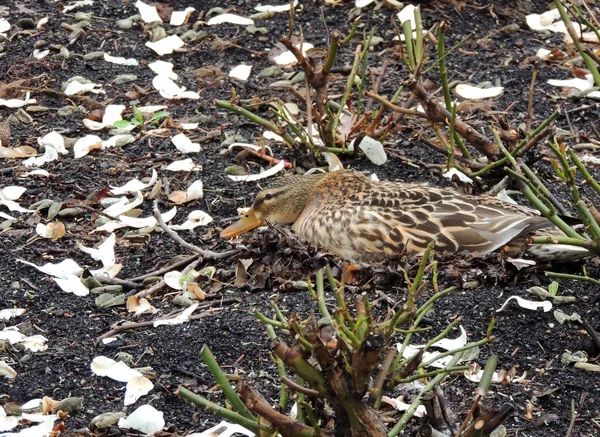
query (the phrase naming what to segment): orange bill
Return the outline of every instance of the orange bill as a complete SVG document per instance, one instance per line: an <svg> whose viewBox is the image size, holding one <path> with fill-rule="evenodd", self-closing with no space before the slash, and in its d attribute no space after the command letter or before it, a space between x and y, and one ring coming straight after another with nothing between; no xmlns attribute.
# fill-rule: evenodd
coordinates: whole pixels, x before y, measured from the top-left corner
<svg viewBox="0 0 600 437"><path fill-rule="evenodd" d="M223 238L231 238L243 234L263 225L264 223L263 221L255 216L254 212L251 208L241 219L229 226L221 232L220 236Z"/></svg>

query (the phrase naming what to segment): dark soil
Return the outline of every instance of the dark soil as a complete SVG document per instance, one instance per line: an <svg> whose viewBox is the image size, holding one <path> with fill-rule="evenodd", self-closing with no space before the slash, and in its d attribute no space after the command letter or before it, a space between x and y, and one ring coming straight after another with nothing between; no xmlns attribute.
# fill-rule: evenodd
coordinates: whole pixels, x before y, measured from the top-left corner
<svg viewBox="0 0 600 437"><path fill-rule="evenodd" d="M80 297L65 293L46 275L16 261L22 259L39 265L70 258L91 269L100 266L76 248L76 241L94 247L107 236L92 232L98 214L90 212L63 220L68 234L57 241L38 238L35 228L46 216L12 213L20 219L0 234L0 308L27 308L27 313L0 326L18 325L22 331L49 338L46 352L0 351L0 360L8 361L19 374L14 380L0 379L0 404L50 396L55 399L78 395L85 405L64 422L68 430L84 432L91 419L100 413L123 410L124 384L91 374L90 363L98 355L132 354L137 366L151 366L156 372L154 391L123 411L129 413L146 402L164 413L168 431L180 435L209 428L220 419L185 402L172 393L182 384L216 402L224 402L212 376L198 355L202 345L208 345L227 373L240 373L273 404L280 386L263 329L251 312L255 307L270 315L270 300L276 299L286 315L295 312L305 317L317 308L306 292L293 289L290 281L307 278L326 262L340 266L340 262L272 229L247 235L243 258L255 258L245 285L234 287L236 259L207 260L197 267L216 266L214 281L203 284L212 308L204 310L204 317L182 325L123 331L116 342L104 345L95 340L118 322L152 320L148 314L136 320L122 307L99 309L92 296ZM154 91L140 98L138 105L167 105L173 121L198 120L200 139L217 130L218 135L202 144L202 153L190 156L203 169L197 176L166 172L164 166L185 156L174 148L169 138L182 130L173 127L165 136L147 137L127 146L94 152L76 161L70 153L44 166L51 177L18 177L24 170L18 160L0 160L0 188L15 184L28 189L19 202L26 207L45 198L64 202L64 206L82 203L93 194L147 175L155 168L169 190L185 189L190 181L201 177L205 188L204 199L179 208L174 222L182 222L193 209L203 209L215 219L211 225L180 235L193 244L219 252L232 246L217 236L239 207L250 205L259 185L231 182L223 169L233 164L245 165L254 173L267 163L251 157L237 159L221 144L226 135L238 134L255 143L262 130L247 120L214 107L213 99L230 99L233 88L241 99L267 100L275 96L294 102L294 96L268 87L274 79L257 78L257 73L271 64L266 54L288 30L288 16L284 13L256 24L267 28L267 34L250 34L237 25L200 26L209 33L205 40L186 45L187 51L161 57L174 63L180 84L201 94L200 100L166 100ZM61 22L74 23L73 14L62 14L59 2L3 0L4 14L13 26L20 19L50 17L44 31L22 33L5 42L0 62L0 90L3 98L21 97L26 89L48 112L31 113L32 124L12 124L11 146L30 145L41 151L36 139L54 130L70 138L90 134L80 122L87 114L58 115L57 109L71 104L91 110L109 103L130 104L131 83L114 86L111 79L120 74L137 74L136 85L152 91L152 75L146 64L160 58L143 44L147 39L139 22L130 31L117 30L114 21L138 13L132 1L95 2L91 29L69 46L69 32L61 28ZM575 401L576 419L571 436L600 436L600 379L596 374L562 364L560 358L565 351L586 350L594 363L599 353L579 323L558 324L551 313L535 313L512 305L497 315L494 333L498 339L483 348L476 362L483 365L490 354L499 354L499 368L527 375L523 382L492 386L488 404L512 403L516 412L505 422L509 436L565 436L571 419L571 401ZM447 60L450 80L498 82L507 89L490 107L463 115L475 127L485 129L493 119L503 117L515 128L525 122L534 55L541 45L562 47L561 36L532 33L525 24L525 13L543 11L548 1L493 2L470 1L459 11L454 5L441 2L422 3L425 25L447 21L447 48L470 36ZM511 294L526 297L529 286L550 284L542 269L518 272L510 265L502 266L496 257L472 261L449 258L440 259L440 287L458 286L458 290L441 300L430 316L436 329L459 316L472 341L482 339L495 311ZM443 163L446 158L430 150L421 139L434 139L433 131L421 121L406 118L386 140L390 161L380 168L359 157L343 159L344 167L377 173L380 178L452 186L431 163ZM549 116L559 103L565 106L556 126L571 132L570 145L587 135L597 140L599 105L591 100L555 100L559 91L546 84L548 78L571 78L571 73L562 66L541 63L534 98L534 126ZM117 259L124 267L118 278L127 279L165 267L186 251L162 232L135 239L121 229L117 233ZM407 73L400 61L389 8L363 10L361 31L375 30L384 40L368 57L376 78L384 61L391 62L379 91L389 99ZM307 41L325 48L325 32L321 11L329 30L350 31L354 1L347 0L337 7L305 0L295 19ZM569 314L577 312L596 329L600 328L599 287L581 282L561 281L559 293L576 296L576 302L560 308ZM367 270L356 291L384 291L392 300L402 301L407 289L400 275L385 269ZM447 379L442 389L461 421L470 407L476 385L459 376ZM60 93L61 83L77 74L106 85L107 94L68 99ZM177 10L191 5L203 12L226 5L236 14L250 16L257 2L175 1ZM567 190L534 150L529 157L555 194L574 212ZM123 67L101 61L85 61L81 55L100 50L140 60L139 67ZM227 71L242 62L254 64L251 79L244 83L227 79ZM151 299L164 315L179 309L173 302L173 294L165 289ZM351 65L359 38L341 50L335 66ZM501 169L485 176L473 192L482 193L504 177ZM197 70L208 65L218 67L225 75L212 81L198 78ZM332 76L331 94L341 92L348 77L343 72ZM299 157L287 147L273 145L275 156L293 161ZM554 271L581 274L583 262L552 267ZM40 48L52 48L49 56L39 61L30 56L36 42ZM585 262L589 276L600 277L597 258ZM237 44L221 52L213 46L217 38ZM72 55L67 59L59 58L53 45L65 45ZM0 106L2 121L17 111ZM122 435L126 431L112 428L97 435ZM503 31L502 27L516 22L521 30ZM151 201L144 201L144 217L151 213ZM473 276L479 283L474 287L462 287ZM4 88L18 80L24 80L16 90ZM159 203L161 210L169 208L164 194ZM256 110L268 118L267 107ZM595 195L585 187L584 195Z"/></svg>

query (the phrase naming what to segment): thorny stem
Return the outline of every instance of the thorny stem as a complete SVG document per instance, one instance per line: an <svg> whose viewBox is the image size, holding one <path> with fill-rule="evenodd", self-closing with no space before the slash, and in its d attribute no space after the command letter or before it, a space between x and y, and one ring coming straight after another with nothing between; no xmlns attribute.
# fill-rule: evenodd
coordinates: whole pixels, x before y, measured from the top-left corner
<svg viewBox="0 0 600 437"><path fill-rule="evenodd" d="M431 358L430 360L424 362L420 365L420 369L428 366L435 361L446 356L451 355L457 352L460 352L484 345L491 341L495 340L496 337L492 336L491 337L480 340L476 342L469 343L462 347L449 351L444 352Z"/></svg>
<svg viewBox="0 0 600 437"><path fill-rule="evenodd" d="M200 351L200 355L204 362L205 362L221 390L236 411L245 418L251 420L255 420L255 418L246 407L241 399L240 399L235 390L228 382L227 378L218 364L212 353L207 345L204 345Z"/></svg>
<svg viewBox="0 0 600 437"><path fill-rule="evenodd" d="M253 432L257 435L259 435L261 429L264 431L268 431L270 427L258 425L256 421L245 417L235 412L212 402L201 396L194 393L182 386L179 386L175 394L207 410L232 422L242 426Z"/></svg>
<svg viewBox="0 0 600 437"><path fill-rule="evenodd" d="M545 276L549 277L561 279L578 280L578 281L587 282L600 286L600 280L595 279L588 276L583 276L579 275L562 273L552 272L545 272Z"/></svg>
<svg viewBox="0 0 600 437"><path fill-rule="evenodd" d="M445 373L446 374L456 372L461 372L467 370L470 366L455 366L451 367L447 367L440 369L434 370L429 372L421 373L416 374L409 377L398 379L396 382L404 384L412 382L421 379L427 378L438 375L441 373Z"/></svg>
<svg viewBox="0 0 600 437"><path fill-rule="evenodd" d="M560 114L560 110L556 109L551 115L527 136L527 137L520 141L510 153L512 157L517 157L520 153L530 142L535 140L535 144L544 137L543 132ZM484 168L471 174L471 178L479 177L492 170L505 164L509 161L506 156L491 163Z"/></svg>
<svg viewBox="0 0 600 437"><path fill-rule="evenodd" d="M596 242L600 239L600 227L581 198L576 183L575 177L570 170L564 150L565 146L559 138L559 147L549 142L548 146L560 160L564 173L567 178L567 184L571 189L572 197L579 212L580 217L586 226L593 235Z"/></svg>
<svg viewBox="0 0 600 437"><path fill-rule="evenodd" d="M586 53L585 48L579 39L579 37L573 25L561 0L553 0L556 6L570 36L577 50L580 54L591 73L594 79L596 86L600 86L600 73L592 58Z"/></svg>
<svg viewBox="0 0 600 437"><path fill-rule="evenodd" d="M408 422L413 416L421 402L421 396L425 393L429 392L447 376L447 374L443 373L433 378L422 390L418 397L412 402L410 407L388 434L388 437L396 437L405 427ZM448 365L448 367L454 367L460 360L463 354L458 352L451 360Z"/></svg>
<svg viewBox="0 0 600 437"><path fill-rule="evenodd" d="M600 194L600 186L592 176L587 169L579 159L573 149L569 148L568 153L571 160L575 165L581 174L584 179L584 181L588 183L593 187L596 192Z"/></svg>
<svg viewBox="0 0 600 437"><path fill-rule="evenodd" d="M274 123L268 120L264 119L240 106L224 100L215 100L214 104L218 107L229 110L248 119L261 126L282 137L286 143L293 147L297 147L297 143L290 135Z"/></svg>

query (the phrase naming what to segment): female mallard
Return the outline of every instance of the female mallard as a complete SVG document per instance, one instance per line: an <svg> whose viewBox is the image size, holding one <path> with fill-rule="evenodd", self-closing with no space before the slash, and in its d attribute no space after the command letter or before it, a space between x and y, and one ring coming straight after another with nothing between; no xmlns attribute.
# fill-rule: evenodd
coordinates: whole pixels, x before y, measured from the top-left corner
<svg viewBox="0 0 600 437"><path fill-rule="evenodd" d="M533 210L488 196L470 196L448 189L394 182L374 181L354 171L346 170L331 173L285 177L259 193L249 211L237 222L226 228L220 235L224 238L230 238L249 231L266 223L293 224L292 229L302 238L316 246L353 261L368 261L380 259L394 253L406 253L413 256L422 254L431 241L435 241L435 249L443 251L488 253L503 247L517 238L531 233L539 229L554 227L552 223ZM530 245L528 251L540 258L565 258L555 252L546 256L542 252L551 251L547 244L542 250L539 244L536 251ZM577 259L589 254L585 249L569 246L577 255L567 257Z"/></svg>

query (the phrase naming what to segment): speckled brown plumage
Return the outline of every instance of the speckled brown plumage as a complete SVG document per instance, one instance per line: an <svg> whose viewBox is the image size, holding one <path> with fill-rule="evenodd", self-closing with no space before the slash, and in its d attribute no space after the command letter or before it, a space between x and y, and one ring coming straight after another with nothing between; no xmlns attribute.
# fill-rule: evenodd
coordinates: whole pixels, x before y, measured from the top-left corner
<svg viewBox="0 0 600 437"><path fill-rule="evenodd" d="M293 229L298 235L314 245L350 260L359 261L377 260L394 253L405 253L420 256L431 241L435 241L435 249L456 252L466 251L488 253L501 248L517 238L540 229L554 227L551 223L531 209L512 204L492 197L464 195L454 190L402 183L374 181L354 171L346 170L324 174L283 178L259 193L252 208L244 219L223 231L224 238L248 231L263 222L293 224Z"/></svg>

